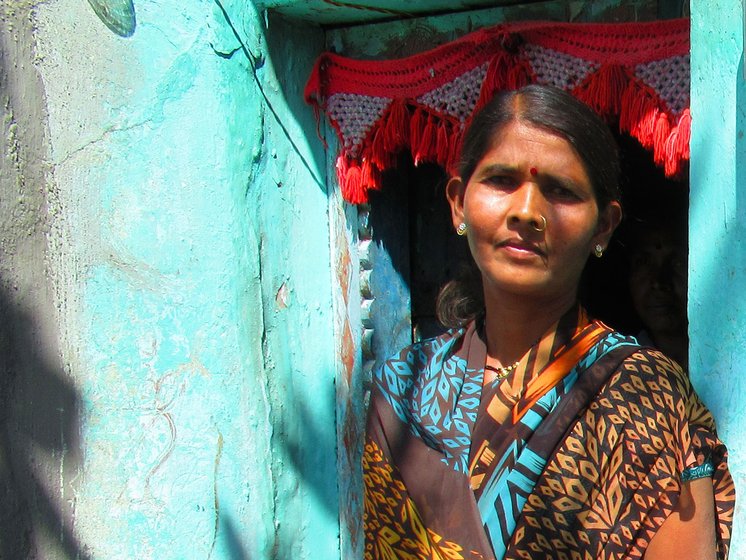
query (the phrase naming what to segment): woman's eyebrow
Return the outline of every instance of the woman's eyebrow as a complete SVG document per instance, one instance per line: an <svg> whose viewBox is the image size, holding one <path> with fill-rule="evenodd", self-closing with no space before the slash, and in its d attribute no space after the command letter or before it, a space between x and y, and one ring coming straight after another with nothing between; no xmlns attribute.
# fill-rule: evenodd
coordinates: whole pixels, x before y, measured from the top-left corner
<svg viewBox="0 0 746 560"><path fill-rule="evenodd" d="M517 165L498 163L491 163L480 169L478 174L482 177L487 177L500 174L511 175L521 173L521 168ZM559 175L552 173L542 172L539 169L538 176L543 179L546 183L555 184L568 188L573 189L577 187L579 183L571 178L564 175Z"/></svg>
<svg viewBox="0 0 746 560"><path fill-rule="evenodd" d="M573 190L578 189L578 182L569 177L564 176L560 176L553 174L544 174L545 182L552 185L556 185L567 188Z"/></svg>
<svg viewBox="0 0 746 560"><path fill-rule="evenodd" d="M512 174L516 173L520 170L517 166L513 165L497 163L492 163L480 169L479 172L480 175L485 176L500 174Z"/></svg>

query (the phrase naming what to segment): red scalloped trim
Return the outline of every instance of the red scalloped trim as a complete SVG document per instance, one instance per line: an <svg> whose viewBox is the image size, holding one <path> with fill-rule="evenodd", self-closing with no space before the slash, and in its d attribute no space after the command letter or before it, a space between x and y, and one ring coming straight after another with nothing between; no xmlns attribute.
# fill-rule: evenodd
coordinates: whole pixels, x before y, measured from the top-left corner
<svg viewBox="0 0 746 560"><path fill-rule="evenodd" d="M521 42L528 42L574 55L584 54L603 63L570 92L609 122L618 124L620 131L627 132L653 153L653 159L669 177L681 176L690 156L689 147L691 116L688 109L676 116L652 87L635 76L635 64L688 53L688 22L682 19L641 24L581 24L516 23L479 31L431 51L396 61L358 61L327 53L319 58L306 86L306 101L323 110L329 95L335 93L388 96L393 102L368 131L362 143L341 153L337 161L337 173L345 201L355 204L367 202L369 190L379 188L382 172L396 165L398 154L408 149L416 165L427 162L437 163L454 173L465 123L421 104L419 97L483 64L489 64L472 115L500 90L515 89L536 81L529 62L522 55ZM343 146L341 126L331 120Z"/></svg>

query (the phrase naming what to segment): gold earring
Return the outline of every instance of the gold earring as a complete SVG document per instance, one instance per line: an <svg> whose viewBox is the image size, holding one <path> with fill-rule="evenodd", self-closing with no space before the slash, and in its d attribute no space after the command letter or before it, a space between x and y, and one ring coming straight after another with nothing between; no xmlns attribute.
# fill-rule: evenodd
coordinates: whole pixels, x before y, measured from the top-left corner
<svg viewBox="0 0 746 560"><path fill-rule="evenodd" d="M466 234L467 229L467 225L463 222L461 222L458 226L456 230L457 235L462 236Z"/></svg>
<svg viewBox="0 0 746 560"><path fill-rule="evenodd" d="M594 249L594 253L597 258L601 258L603 255L604 251L604 247L600 244L596 244Z"/></svg>

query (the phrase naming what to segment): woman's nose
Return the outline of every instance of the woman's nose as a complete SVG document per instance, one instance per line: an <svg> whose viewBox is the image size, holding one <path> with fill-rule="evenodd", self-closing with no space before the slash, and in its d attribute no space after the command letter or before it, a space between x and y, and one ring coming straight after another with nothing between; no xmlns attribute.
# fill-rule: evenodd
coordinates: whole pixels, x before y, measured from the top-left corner
<svg viewBox="0 0 746 560"><path fill-rule="evenodd" d="M537 185L531 182L525 182L511 194L511 205L508 217L508 222L515 225L523 223L530 226L538 231L543 230L542 196L541 192Z"/></svg>
<svg viewBox="0 0 746 560"><path fill-rule="evenodd" d="M671 292L674 288L674 271L669 260L662 260L662 261L654 263L653 267L652 276L653 277L652 286L656 289L663 292Z"/></svg>

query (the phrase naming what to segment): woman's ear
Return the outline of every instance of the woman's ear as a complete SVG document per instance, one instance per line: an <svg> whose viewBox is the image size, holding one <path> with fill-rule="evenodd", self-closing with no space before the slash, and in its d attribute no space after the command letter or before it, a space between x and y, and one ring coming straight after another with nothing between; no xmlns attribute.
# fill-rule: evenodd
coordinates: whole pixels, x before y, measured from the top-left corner
<svg viewBox="0 0 746 560"><path fill-rule="evenodd" d="M593 245L600 244L606 249L612 236L615 230L620 223L622 218L622 209L619 201L611 201L607 206L600 214L597 228L593 238Z"/></svg>
<svg viewBox="0 0 746 560"><path fill-rule="evenodd" d="M464 195L466 186L460 177L454 176L449 181L446 186L446 196L450 205L453 223L453 228L458 228L460 224L465 222L463 209L464 205Z"/></svg>

